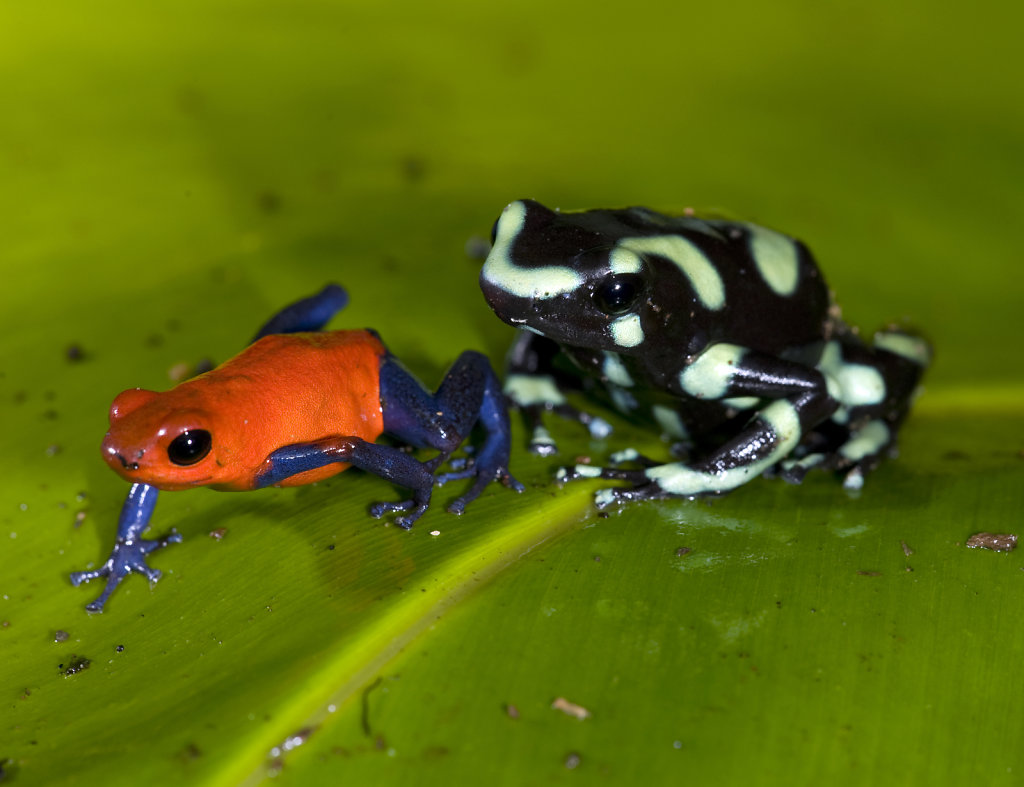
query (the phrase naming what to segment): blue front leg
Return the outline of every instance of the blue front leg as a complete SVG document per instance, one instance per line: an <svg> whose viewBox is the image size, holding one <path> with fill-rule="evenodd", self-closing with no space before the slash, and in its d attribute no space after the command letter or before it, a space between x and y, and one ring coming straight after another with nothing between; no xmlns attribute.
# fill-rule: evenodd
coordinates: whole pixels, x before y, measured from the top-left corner
<svg viewBox="0 0 1024 787"><path fill-rule="evenodd" d="M145 563L145 556L157 549L182 540L182 536L174 531L157 539L147 540L139 537L148 527L157 499L158 491L155 487L138 483L132 485L120 514L115 547L106 561L100 568L89 571L73 572L69 578L74 586L102 577L107 577L105 588L98 598L85 607L89 612L101 612L107 600L126 575L133 572L140 573L152 582L158 581L162 572L151 568Z"/></svg>
<svg viewBox="0 0 1024 787"><path fill-rule="evenodd" d="M109 557L99 569L72 573L69 578L74 586L102 577L107 577L107 583L101 595L85 608L91 612L102 612L106 601L127 574L135 572L142 574L155 583L162 574L146 565L145 557L154 550L182 540L181 535L173 531L167 535L150 541L138 538L148 527L156 503L158 489L144 484L134 484L129 491L120 515L116 541ZM318 331L349 302L347 292L337 284L329 284L317 294L298 301L284 308L268 321L257 333L252 342L271 334Z"/></svg>
<svg viewBox="0 0 1024 787"><path fill-rule="evenodd" d="M396 503L378 503L371 507L371 514L377 518L390 511L411 511L395 520L399 526L408 529L429 506L434 478L430 469L410 455L394 447L367 442L357 437L343 436L328 438L310 443L290 445L277 450L270 455L257 478L257 483L260 488L278 483L294 475L335 463L347 463L411 490L413 494L412 499Z"/></svg>

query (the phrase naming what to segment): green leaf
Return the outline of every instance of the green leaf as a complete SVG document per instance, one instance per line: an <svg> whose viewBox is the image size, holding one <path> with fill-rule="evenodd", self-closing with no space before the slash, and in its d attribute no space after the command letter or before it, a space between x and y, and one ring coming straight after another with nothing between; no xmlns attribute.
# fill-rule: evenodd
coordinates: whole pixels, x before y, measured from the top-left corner
<svg viewBox="0 0 1024 787"><path fill-rule="evenodd" d="M857 5L648 3L610 15L593 5L321 2L180 2L172 9L103 0L94 4L0 5L1 398L5 449L0 460L0 763L13 784L259 783L529 783L586 777L611 783L1016 784L1020 773L1021 557L964 547L974 532L1019 532L1024 496L1024 387L1018 233L1024 165L1016 53L1021 11L998 4L966 14L954 3ZM800 235L812 245L849 319L869 330L891 319L915 322L934 340L938 358L902 437L900 458L883 465L855 498L825 475L795 487L760 479L717 501L662 501L599 513L589 503L595 484L551 485L557 465L629 445L664 456L657 438L617 418L611 438L593 444L570 425L553 423L562 456L539 460L517 447L512 469L529 487L521 496L496 487L456 519L437 505L408 533L366 516L368 504L400 493L379 479L351 471L318 486L226 496L203 490L162 495L153 529L179 529L186 541L153 556L164 577L154 588L130 576L101 616L83 612L99 587L71 588L66 574L107 556L125 488L97 456L110 400L125 387L168 388L173 366L230 357L278 306L338 280L353 299L334 326L378 328L392 350L431 385L463 348L482 348L499 364L511 332L489 313L476 287L478 263L466 255L508 201L526 195L557 206L713 207ZM588 712L583 719L551 706L559 697Z"/></svg>

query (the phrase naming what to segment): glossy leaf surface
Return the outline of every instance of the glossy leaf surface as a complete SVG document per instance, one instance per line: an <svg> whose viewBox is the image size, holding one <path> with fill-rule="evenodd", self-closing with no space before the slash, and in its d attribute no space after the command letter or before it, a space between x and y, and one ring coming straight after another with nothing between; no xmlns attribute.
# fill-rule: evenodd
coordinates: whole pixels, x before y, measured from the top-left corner
<svg viewBox="0 0 1024 787"><path fill-rule="evenodd" d="M583 4L496 6L302 2L233 4L218 0L163 9L112 2L0 7L0 204L3 214L0 374L5 451L0 463L0 762L11 784L257 783L271 776L290 784L560 783L584 774L607 783L821 783L1014 784L1022 771L1020 701L1022 558L962 546L973 532L1018 532L1024 503L1024 376L1020 369L1019 187L1024 166L1015 9L994 4L965 16L959 6L697 6L655 2L612 17ZM511 335L485 308L470 255L506 201L526 195L563 208L641 204L667 209L717 208L800 235L813 247L850 321L868 329L894 318L923 326L938 354L896 460L883 466L855 499L827 476L793 487L762 479L721 500L648 504L597 515L588 483L559 489L548 482L559 461L514 455L524 495L494 489L459 519L436 507L408 534L366 517L368 504L398 494L382 480L352 472L315 487L235 495L198 491L162 495L155 530L179 529L186 541L152 558L165 576L154 588L131 576L100 617L82 610L99 588L71 588L65 575L107 555L125 488L97 456L110 399L125 387L166 388L181 365L228 358L277 307L336 279L353 297L335 327L375 326L395 353L432 385L464 347L482 348L498 363ZM613 437L594 445L566 424L552 424L567 462L627 445L663 455L658 437L617 419ZM550 707L559 696L590 713L582 719Z"/></svg>

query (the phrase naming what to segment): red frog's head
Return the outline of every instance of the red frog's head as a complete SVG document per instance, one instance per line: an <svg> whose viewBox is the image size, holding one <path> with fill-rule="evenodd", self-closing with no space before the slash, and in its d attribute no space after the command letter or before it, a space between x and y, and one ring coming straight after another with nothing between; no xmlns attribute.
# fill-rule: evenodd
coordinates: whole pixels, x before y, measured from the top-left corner
<svg viewBox="0 0 1024 787"><path fill-rule="evenodd" d="M200 397L190 396L189 386L180 386L170 391L160 393L139 388L126 390L115 398L109 413L110 427L102 443L103 456L108 465L124 479L134 483L144 483L163 490L179 490L199 486L214 485L235 489L231 462L225 461L232 448L218 440L218 435L228 431L220 428L219 419L204 408Z"/></svg>

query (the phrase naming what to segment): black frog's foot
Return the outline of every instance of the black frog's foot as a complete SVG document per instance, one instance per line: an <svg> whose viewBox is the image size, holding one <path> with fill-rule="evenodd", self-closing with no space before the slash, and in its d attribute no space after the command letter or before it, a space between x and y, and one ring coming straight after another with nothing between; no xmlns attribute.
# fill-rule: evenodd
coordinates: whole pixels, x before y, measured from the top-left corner
<svg viewBox="0 0 1024 787"><path fill-rule="evenodd" d="M106 584L100 596L85 607L88 612L102 612L106 601L125 577L131 573L140 573L151 582L157 582L161 576L161 572L148 566L145 559L149 553L173 543L182 542L182 536L173 530L168 534L156 539L136 539L125 541L118 539L110 555L103 565L93 570L70 573L70 582L76 587L93 579L106 578Z"/></svg>
<svg viewBox="0 0 1024 787"><path fill-rule="evenodd" d="M519 408L526 419L531 436L527 449L533 454L544 457L555 455L558 451L557 444L543 423L543 415L551 412L566 420L577 422L586 428L593 440L602 440L612 432L612 426L603 419L564 403L546 406L540 405L520 405Z"/></svg>
<svg viewBox="0 0 1024 787"><path fill-rule="evenodd" d="M556 474L556 480L561 483L590 479L597 479L630 482L628 486L603 488L596 493L594 498L596 506L603 508L614 504L637 500L657 499L666 496L659 485L651 479L645 470L625 469L614 467L601 467L579 464L574 466L560 468ZM623 457L622 461L638 462L642 456L633 452L627 457Z"/></svg>
<svg viewBox="0 0 1024 787"><path fill-rule="evenodd" d="M615 467L600 467L583 464L578 464L573 466L560 468L556 473L556 479L560 484L579 480L594 479L628 481L636 485L641 485L649 483L650 479L646 474L644 470L626 469ZM631 457L629 461L636 461L640 454Z"/></svg>
<svg viewBox="0 0 1024 787"><path fill-rule="evenodd" d="M657 482L647 481L632 486L610 487L599 490L594 496L595 504L600 510L614 505L647 500L657 500L672 496L664 491Z"/></svg>
<svg viewBox="0 0 1024 787"><path fill-rule="evenodd" d="M801 484L809 471L816 469L827 469L834 464L834 460L829 454L819 453L810 453L798 458L786 459L778 463L772 468L765 472L766 477L777 477L790 484Z"/></svg>

